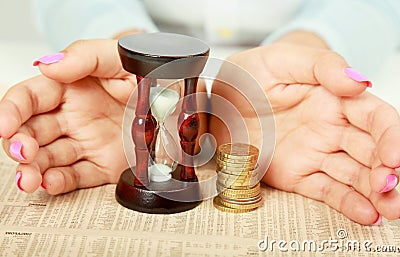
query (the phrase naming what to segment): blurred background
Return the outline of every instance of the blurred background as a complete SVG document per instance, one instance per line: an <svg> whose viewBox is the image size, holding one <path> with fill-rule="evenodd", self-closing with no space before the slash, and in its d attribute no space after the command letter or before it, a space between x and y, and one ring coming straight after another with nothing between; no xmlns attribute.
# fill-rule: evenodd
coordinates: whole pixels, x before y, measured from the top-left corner
<svg viewBox="0 0 400 257"><path fill-rule="evenodd" d="M0 40L11 39L25 41L23 40L37 41L41 41L40 36L36 30L34 25L32 21L32 16L30 10L30 1L24 0L0 0Z"/></svg>
<svg viewBox="0 0 400 257"><path fill-rule="evenodd" d="M38 74L38 69L32 66L32 62L36 59L42 56L53 52L54 50L50 49L35 28L33 16L30 9L30 0L0 0L0 86L0 95L10 86L25 79ZM370 78L374 83L373 88L369 90L400 109L400 51L385 63L380 64L380 69L374 77ZM238 50L237 48L221 47L212 47L214 56L222 58L230 54L230 52Z"/></svg>
<svg viewBox="0 0 400 257"><path fill-rule="evenodd" d="M49 52L49 48L35 28L30 8L30 1L24 0L14 0L10 1L4 0L0 0L0 87L0 94L1 96L8 87L20 81L38 74L38 69L32 66L32 62L39 57Z"/></svg>

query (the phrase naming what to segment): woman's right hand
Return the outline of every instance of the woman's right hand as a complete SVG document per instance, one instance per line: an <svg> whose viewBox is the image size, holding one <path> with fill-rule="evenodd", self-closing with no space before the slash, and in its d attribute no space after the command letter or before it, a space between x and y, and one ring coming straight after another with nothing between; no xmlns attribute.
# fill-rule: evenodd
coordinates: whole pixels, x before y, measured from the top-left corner
<svg viewBox="0 0 400 257"><path fill-rule="evenodd" d="M24 81L10 88L0 103L0 135L3 139L3 148L10 157L19 163L17 170L17 186L22 190L28 193L34 192L41 184L49 194L60 194L80 188L91 187L107 183L116 183L122 171L128 167L123 148L121 129L125 105L132 91L136 86L136 80L134 76L126 72L122 68L117 50L117 44L115 40L92 40L76 42L63 51L65 58L58 62L50 64L39 64L42 75Z"/></svg>

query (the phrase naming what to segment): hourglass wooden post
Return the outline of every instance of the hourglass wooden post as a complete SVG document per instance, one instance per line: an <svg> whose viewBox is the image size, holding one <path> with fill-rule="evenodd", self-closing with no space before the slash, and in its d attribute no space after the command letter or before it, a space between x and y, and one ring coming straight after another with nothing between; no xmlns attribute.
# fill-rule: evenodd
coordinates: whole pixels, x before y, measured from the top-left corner
<svg viewBox="0 0 400 257"><path fill-rule="evenodd" d="M139 187L142 186L149 186L148 175L148 168L149 154L152 150L151 147L154 136L155 128L156 126L154 117L151 115L149 99L149 96L151 81L150 79L144 79L137 75L138 93L138 102L136 108L135 114L135 118L132 125L132 137L135 145L136 163L136 175L134 179L134 185Z"/></svg>
<svg viewBox="0 0 400 257"><path fill-rule="evenodd" d="M196 98L197 78L185 78L185 86L184 95L185 97L183 101L182 111L180 114L178 122L179 130L179 135L181 139L180 143L183 151L182 157L183 165L180 175L181 179L185 181L197 181L197 179L193 165L193 160L192 156L194 155L196 140L198 133L200 122L199 117L196 111L197 107Z"/></svg>
<svg viewBox="0 0 400 257"><path fill-rule="evenodd" d="M151 213L173 213L185 211L193 208L201 202L201 194L193 162L194 151L200 123L197 111L196 96L197 80L204 67L210 48L200 40L183 35L164 33L144 33L126 36L120 39L118 43L118 49L124 69L129 72L136 75L138 84L138 99L136 104L135 117L132 123L132 139L135 146L136 166L129 168L122 173L116 188L116 198L119 203L126 207L137 211ZM150 110L150 97L152 85L157 84L157 79L185 80L184 96L181 113L178 118L178 128L182 157L182 165L178 165L176 169L172 171L172 179L164 181L152 181L149 177L149 160L154 160L154 144L157 122Z"/></svg>

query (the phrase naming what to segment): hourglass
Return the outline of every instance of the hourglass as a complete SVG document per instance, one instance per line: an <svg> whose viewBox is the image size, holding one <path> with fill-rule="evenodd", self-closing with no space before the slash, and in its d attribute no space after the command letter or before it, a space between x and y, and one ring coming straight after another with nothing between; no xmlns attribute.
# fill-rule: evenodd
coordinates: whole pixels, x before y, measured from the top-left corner
<svg viewBox="0 0 400 257"><path fill-rule="evenodd" d="M182 35L166 33L144 33L126 36L120 39L118 43L118 49L123 66L126 71L136 75L137 83L137 102L131 131L136 161L135 166L129 168L122 173L116 188L116 198L119 203L126 207L137 211L151 213L174 213L192 209L200 203L200 190L193 162L193 158L199 126L199 117L196 111L196 92L198 77L204 68L209 51L209 47L200 40ZM175 142L170 132L166 129L165 122L174 111L181 99L181 90L180 83L183 79L184 83L183 96L180 112L178 118L179 146Z"/></svg>

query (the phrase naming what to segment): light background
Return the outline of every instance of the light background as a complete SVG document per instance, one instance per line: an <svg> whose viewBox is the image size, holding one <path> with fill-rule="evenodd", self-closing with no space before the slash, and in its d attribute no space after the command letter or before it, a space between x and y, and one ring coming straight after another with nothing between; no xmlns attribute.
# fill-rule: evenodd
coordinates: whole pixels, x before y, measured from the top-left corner
<svg viewBox="0 0 400 257"><path fill-rule="evenodd" d="M30 0L0 0L0 85L4 85L0 89L0 96L7 87L32 76L38 74L37 68L32 67L32 62L39 57L52 52L52 51L41 38L34 25L33 16L30 11ZM380 64L380 68L376 76L370 78L374 83L374 87L370 91L389 102L396 107L400 109L400 52L395 54L386 63ZM224 58L232 52L238 50L238 48L212 47L212 55L215 57Z"/></svg>
<svg viewBox="0 0 400 257"><path fill-rule="evenodd" d="M40 36L36 31L34 25L32 21L32 16L30 10L30 0L0 0L0 40L8 39L19 40L29 40L40 41Z"/></svg>

